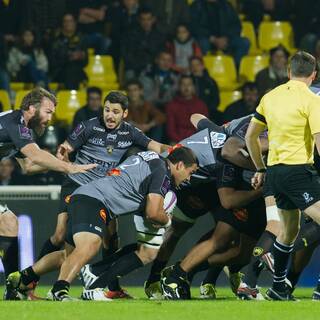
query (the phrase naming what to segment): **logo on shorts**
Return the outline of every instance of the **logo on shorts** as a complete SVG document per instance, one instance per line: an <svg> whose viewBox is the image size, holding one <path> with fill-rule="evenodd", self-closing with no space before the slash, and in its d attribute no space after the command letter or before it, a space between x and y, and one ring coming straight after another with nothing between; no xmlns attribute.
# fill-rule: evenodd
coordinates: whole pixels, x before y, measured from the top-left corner
<svg viewBox="0 0 320 320"><path fill-rule="evenodd" d="M258 257L256 256L261 256L264 250L262 249L264 248L259 247L255 247L253 250L253 256Z"/></svg>
<svg viewBox="0 0 320 320"><path fill-rule="evenodd" d="M107 215L106 211L104 210L106 209L101 209L99 213L100 215L100 216L104 222L105 223L106 223Z"/></svg>
<svg viewBox="0 0 320 320"><path fill-rule="evenodd" d="M101 233L102 233L102 229L100 227L96 226L95 225L94 229Z"/></svg>
<svg viewBox="0 0 320 320"><path fill-rule="evenodd" d="M69 204L71 199L71 195L67 195L65 198L65 202L68 204Z"/></svg>
<svg viewBox="0 0 320 320"><path fill-rule="evenodd" d="M116 168L112 169L107 172L107 176L120 176L121 172L121 170Z"/></svg>
<svg viewBox="0 0 320 320"><path fill-rule="evenodd" d="M306 205L307 204L314 200L315 199L311 196L310 195L309 193L305 192L304 194L303 192L303 197L305 201Z"/></svg>
<svg viewBox="0 0 320 320"><path fill-rule="evenodd" d="M246 222L248 219L248 211L245 209L234 209L233 212L234 216L239 220L243 222Z"/></svg>

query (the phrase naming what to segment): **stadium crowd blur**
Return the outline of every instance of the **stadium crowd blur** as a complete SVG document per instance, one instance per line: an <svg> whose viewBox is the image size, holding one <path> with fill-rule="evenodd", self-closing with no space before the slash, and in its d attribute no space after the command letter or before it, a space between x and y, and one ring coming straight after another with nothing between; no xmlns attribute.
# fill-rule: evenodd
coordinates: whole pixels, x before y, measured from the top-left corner
<svg viewBox="0 0 320 320"><path fill-rule="evenodd" d="M102 102L106 93L113 89L126 90L129 98L129 121L151 137L161 142L174 143L195 132L188 119L192 113L202 113L220 125L253 112L263 94L287 80L286 66L290 55L299 48L310 52L320 59L320 0L166 0L0 0L0 111L19 108L19 92L25 92L36 86L42 86L58 94L58 109L68 108L68 100L59 99L59 92L69 92L82 93L86 102L78 102L72 112L72 119L62 119L57 115L53 123L39 140L40 145L53 153L69 132L80 122L102 114ZM22 179L12 160L5 160L1 165L0 185L25 184L58 184L62 181L59 175L50 172ZM277 20L286 23L293 29L288 41L282 40L269 46L262 45L261 24L277 24ZM105 77L95 78L95 64L109 58L111 64L103 69ZM249 75L247 65L242 65L251 58L264 62ZM224 57L231 58L231 69L224 69L219 73L219 67L211 65L224 64ZM116 75L109 85L102 79L107 79L112 72ZM234 72L236 79L228 78Z"/></svg>

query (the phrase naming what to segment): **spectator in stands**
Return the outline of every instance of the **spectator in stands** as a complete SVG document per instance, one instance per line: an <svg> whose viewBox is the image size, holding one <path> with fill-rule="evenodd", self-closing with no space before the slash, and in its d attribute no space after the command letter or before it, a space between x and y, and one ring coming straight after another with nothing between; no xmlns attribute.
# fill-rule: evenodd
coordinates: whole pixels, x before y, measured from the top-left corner
<svg viewBox="0 0 320 320"><path fill-rule="evenodd" d="M173 58L174 62L173 67L177 72L182 73L188 73L189 69L189 59L193 56L201 57L202 55L201 50L198 44L191 35L190 31L187 25L183 24L180 24L177 26L175 38L171 41L167 43L167 49L171 54Z"/></svg>
<svg viewBox="0 0 320 320"><path fill-rule="evenodd" d="M262 20L264 15L269 15L272 21L284 21L289 20L292 11L291 0L244 0L242 4L242 11L245 15L247 20L251 21L254 25L256 29L257 29ZM300 0L295 2L301 2Z"/></svg>
<svg viewBox="0 0 320 320"><path fill-rule="evenodd" d="M154 12L157 18L157 24L160 30L165 34L169 36L174 36L176 28L177 28L178 24L183 23L189 23L190 19L189 8L187 0L155 0L142 0L142 4L150 6L152 11Z"/></svg>
<svg viewBox="0 0 320 320"><path fill-rule="evenodd" d="M161 109L165 106L165 104L172 100L176 93L178 85L178 74L172 69L173 61L171 54L165 51L162 51L158 54L155 65L149 70L147 70L141 75L140 79L143 85L144 90L144 94L145 100L152 103L157 107Z"/></svg>
<svg viewBox="0 0 320 320"><path fill-rule="evenodd" d="M226 123L232 120L254 113L259 101L259 97L258 90L256 83L252 82L246 82L242 87L241 92L242 90L242 99L239 100L229 105L226 109L223 114L223 123Z"/></svg>
<svg viewBox="0 0 320 320"><path fill-rule="evenodd" d="M76 1L70 1L68 7L74 15L78 17L78 27L79 31L83 34L83 39L87 47L95 49L95 54L104 55L109 53L109 48L111 44L111 40L106 36L104 28L106 18L107 6L105 0L80 0Z"/></svg>
<svg viewBox="0 0 320 320"><path fill-rule="evenodd" d="M143 87L140 81L134 79L129 81L126 85L126 89L128 94L129 102L129 111L128 115L127 120L137 127L151 138L157 141L162 141L163 137L163 126L165 122L166 118L164 113L163 113L153 105L149 102L145 101L143 97Z"/></svg>
<svg viewBox="0 0 320 320"><path fill-rule="evenodd" d="M80 122L88 120L95 117L99 117L102 116L103 112L102 103L102 92L100 88L96 87L89 87L87 90L87 104L78 110L75 115L73 121L73 128L75 128Z"/></svg>
<svg viewBox="0 0 320 320"><path fill-rule="evenodd" d="M35 33L31 30L25 30L22 34L18 43L18 44L10 49L8 54L7 69L10 75L12 81L28 83L33 83L36 85L47 88L48 86L48 60L42 48L39 47L35 38Z"/></svg>
<svg viewBox="0 0 320 320"><path fill-rule="evenodd" d="M20 180L17 173L15 171L15 165L12 159L4 159L0 161L0 186L15 185L19 184Z"/></svg>
<svg viewBox="0 0 320 320"><path fill-rule="evenodd" d="M191 76L182 75L180 79L179 86L179 93L171 102L167 104L166 108L167 122L167 135L170 143L175 143L195 133L195 129L190 121L190 116L195 113L199 113L208 116L208 109L204 102L198 98L195 94L195 88L193 80Z"/></svg>
<svg viewBox="0 0 320 320"><path fill-rule="evenodd" d="M119 65L121 50L121 44L122 40L127 33L132 30L137 29L138 25L139 0L123 0L121 4L112 6L107 10L107 29L110 34L111 40L111 53L117 67Z"/></svg>
<svg viewBox="0 0 320 320"><path fill-rule="evenodd" d="M10 79L7 70L6 62L7 60L7 49L6 44L4 40L4 37L1 33L0 35L0 89L6 90L6 91L10 92Z"/></svg>
<svg viewBox="0 0 320 320"><path fill-rule="evenodd" d="M195 86L197 96L203 101L204 101L208 108L209 114L209 118L215 122L215 123L220 124L221 122L221 113L217 110L220 102L219 91L216 81L210 77L205 67L202 59L195 56L190 59L190 67L191 73Z"/></svg>
<svg viewBox="0 0 320 320"><path fill-rule="evenodd" d="M72 14L66 13L63 18L62 28L53 41L51 53L50 66L53 80L63 84L64 88L69 89L78 89L80 83L87 79L83 69L86 65L88 60L86 47L81 34L77 32L77 24L75 18Z"/></svg>
<svg viewBox="0 0 320 320"><path fill-rule="evenodd" d="M210 51L222 51L233 55L237 66L239 66L241 58L248 53L250 43L248 39L240 36L241 32L241 24L237 13L232 6L227 0L195 0L192 4L190 9L191 15L191 29L199 43L204 55Z"/></svg>
<svg viewBox="0 0 320 320"><path fill-rule="evenodd" d="M164 35L158 31L155 25L156 19L151 10L146 7L139 10L139 26L133 30L129 31L122 41L122 47L121 52L124 59L127 81L131 78L138 77L142 71L152 64L158 52L164 47L165 41Z"/></svg>
<svg viewBox="0 0 320 320"><path fill-rule="evenodd" d="M270 63L268 67L258 72L255 80L257 84L258 88L259 95L261 96L275 87L288 81L287 68L289 53L283 46L280 45L270 50Z"/></svg>

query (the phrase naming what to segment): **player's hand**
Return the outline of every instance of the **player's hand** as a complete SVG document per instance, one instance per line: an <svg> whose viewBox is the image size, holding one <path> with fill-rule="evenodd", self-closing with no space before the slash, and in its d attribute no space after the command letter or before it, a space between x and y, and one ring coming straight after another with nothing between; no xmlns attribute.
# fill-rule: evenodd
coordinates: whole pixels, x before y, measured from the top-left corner
<svg viewBox="0 0 320 320"><path fill-rule="evenodd" d="M56 156L58 159L63 161L67 162L71 161L69 159L68 153L69 154L67 146L64 145L64 144L60 144L62 145L59 145L57 151Z"/></svg>
<svg viewBox="0 0 320 320"><path fill-rule="evenodd" d="M260 188L263 185L265 177L265 173L263 172L256 172L252 179L251 178L251 183L252 187L256 190Z"/></svg>
<svg viewBox="0 0 320 320"><path fill-rule="evenodd" d="M80 165L78 164L70 163L67 170L67 173L71 174L80 173L85 173L85 172L90 170L98 166L96 165L98 164L92 164Z"/></svg>

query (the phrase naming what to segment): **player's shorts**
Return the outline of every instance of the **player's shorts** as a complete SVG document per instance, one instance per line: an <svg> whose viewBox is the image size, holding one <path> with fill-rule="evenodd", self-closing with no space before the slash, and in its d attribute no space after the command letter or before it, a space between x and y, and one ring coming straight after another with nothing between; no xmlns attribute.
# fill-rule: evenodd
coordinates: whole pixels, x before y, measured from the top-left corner
<svg viewBox="0 0 320 320"><path fill-rule="evenodd" d="M157 228L153 226L151 222L146 219L145 217L137 215L134 215L134 221L137 234L137 242L147 247L155 249L159 249L163 242L163 236L165 232L165 228Z"/></svg>
<svg viewBox="0 0 320 320"><path fill-rule="evenodd" d="M269 166L267 170L268 181L274 194L278 209L289 210L297 209L304 210L316 202L320 200L320 178L313 166L308 164L298 165L290 165L278 164L280 165Z"/></svg>
<svg viewBox="0 0 320 320"><path fill-rule="evenodd" d="M204 215L209 211L212 211L220 205L220 202L214 181L209 183L199 184L200 185L184 187L180 190L176 192L177 198L177 205L173 212L173 217L179 220L190 223L195 223L196 219Z"/></svg>
<svg viewBox="0 0 320 320"><path fill-rule="evenodd" d="M227 224L233 227L240 233L246 234L248 236L258 240L265 229L266 225L266 213L264 200L262 198L252 202L245 208L241 209L227 210L221 207L220 209L216 211L214 215L217 221L225 222Z"/></svg>
<svg viewBox="0 0 320 320"><path fill-rule="evenodd" d="M71 195L76 189L80 187L80 185L74 181L69 178L66 178L63 182L61 187L60 198L59 210L58 214L65 212L67 212L68 203L70 202Z"/></svg>
<svg viewBox="0 0 320 320"><path fill-rule="evenodd" d="M72 195L68 208L69 217L68 222L67 235L66 240L69 244L74 245L73 239L73 235L80 232L87 232L96 234L102 238L106 230L106 226L112 218L112 215L109 210L103 203L96 199L82 194L78 194L73 196Z"/></svg>

